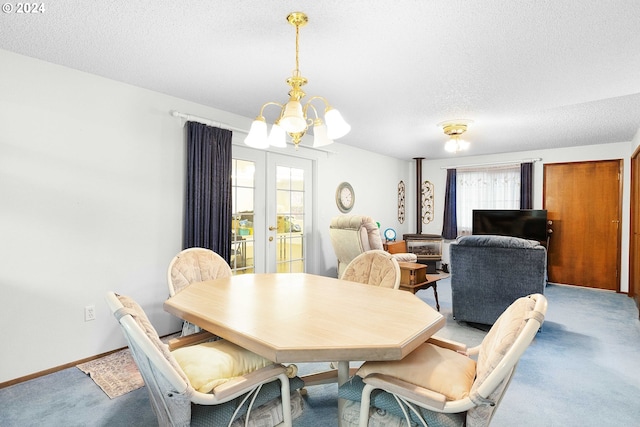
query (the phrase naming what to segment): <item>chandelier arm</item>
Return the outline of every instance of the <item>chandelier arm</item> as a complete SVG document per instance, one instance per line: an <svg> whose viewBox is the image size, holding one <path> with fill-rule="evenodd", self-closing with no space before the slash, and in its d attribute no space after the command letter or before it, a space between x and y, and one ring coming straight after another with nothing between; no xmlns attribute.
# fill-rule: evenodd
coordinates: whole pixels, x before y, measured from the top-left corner
<svg viewBox="0 0 640 427"><path fill-rule="evenodd" d="M307 104L311 104L312 101L316 99L317 99L321 100L324 104L325 108L325 112L331 108L331 106L327 100L327 99L322 96L319 96L315 95L317 96L312 96L307 102Z"/></svg>
<svg viewBox="0 0 640 427"><path fill-rule="evenodd" d="M307 117L307 111L309 107L313 110L316 119L320 118L319 117L318 112L316 108L309 102L312 100L308 100L310 101L306 103L303 108L304 117Z"/></svg>
<svg viewBox="0 0 640 427"><path fill-rule="evenodd" d="M284 105L276 102L268 102L264 104L263 104L260 110L259 117L263 117L263 113L265 108L270 105L275 105L279 107L280 107L281 111L279 117L283 116L282 115L282 111L284 107Z"/></svg>

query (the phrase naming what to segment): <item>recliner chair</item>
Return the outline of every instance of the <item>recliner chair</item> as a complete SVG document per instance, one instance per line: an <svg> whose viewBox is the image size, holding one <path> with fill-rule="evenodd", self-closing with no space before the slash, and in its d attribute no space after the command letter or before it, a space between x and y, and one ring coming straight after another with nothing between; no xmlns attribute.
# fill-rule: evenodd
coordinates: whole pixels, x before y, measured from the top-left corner
<svg viewBox="0 0 640 427"><path fill-rule="evenodd" d="M331 220L329 234L338 261L337 272L337 277L342 277L344 271L349 263L361 253L372 250L384 250L383 245L378 226L374 220L369 216L357 215L342 215L335 217ZM396 253L392 255L399 262L417 262L417 255L410 253Z"/></svg>

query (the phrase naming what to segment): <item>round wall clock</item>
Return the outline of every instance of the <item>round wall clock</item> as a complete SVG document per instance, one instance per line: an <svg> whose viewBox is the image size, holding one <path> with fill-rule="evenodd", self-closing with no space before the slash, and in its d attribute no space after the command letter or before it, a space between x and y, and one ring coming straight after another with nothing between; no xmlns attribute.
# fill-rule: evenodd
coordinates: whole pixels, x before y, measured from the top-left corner
<svg viewBox="0 0 640 427"><path fill-rule="evenodd" d="M354 205L355 201L355 194L353 189L351 185L347 182L343 182L338 185L336 192L336 204L338 208L341 212L346 213L351 211Z"/></svg>

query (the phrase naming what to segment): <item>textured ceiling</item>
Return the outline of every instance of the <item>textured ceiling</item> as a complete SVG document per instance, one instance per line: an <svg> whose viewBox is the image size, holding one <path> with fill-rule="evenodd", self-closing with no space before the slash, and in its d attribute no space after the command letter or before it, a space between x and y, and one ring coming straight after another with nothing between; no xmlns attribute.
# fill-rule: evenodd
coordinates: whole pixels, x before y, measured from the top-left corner
<svg viewBox="0 0 640 427"><path fill-rule="evenodd" d="M436 123L455 118L473 119L466 136L472 147L465 155L473 155L629 141L640 128L640 0L507 0L465 1L461 0L339 1L189 0L87 1L57 0L45 3L44 14L0 14L0 48L164 93L252 118L265 101L286 102L288 87L284 81L294 68L295 29L284 21L289 12L300 10L308 14L310 23L300 31L300 70L309 80L307 95L324 95L353 126L350 134L338 141L401 159L454 157L443 150L446 138Z"/></svg>

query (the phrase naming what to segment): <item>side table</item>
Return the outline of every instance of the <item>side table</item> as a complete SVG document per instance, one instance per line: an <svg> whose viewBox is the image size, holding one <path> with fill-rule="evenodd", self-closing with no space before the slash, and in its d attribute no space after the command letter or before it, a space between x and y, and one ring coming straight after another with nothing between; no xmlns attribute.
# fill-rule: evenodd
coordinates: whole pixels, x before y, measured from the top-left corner
<svg viewBox="0 0 640 427"><path fill-rule="evenodd" d="M435 274L426 274L427 266L419 263L403 262L398 262L401 272L400 289L412 292L414 294L419 290L431 287L433 288L437 311L440 310L437 291L437 281L449 277L449 275L445 273Z"/></svg>

